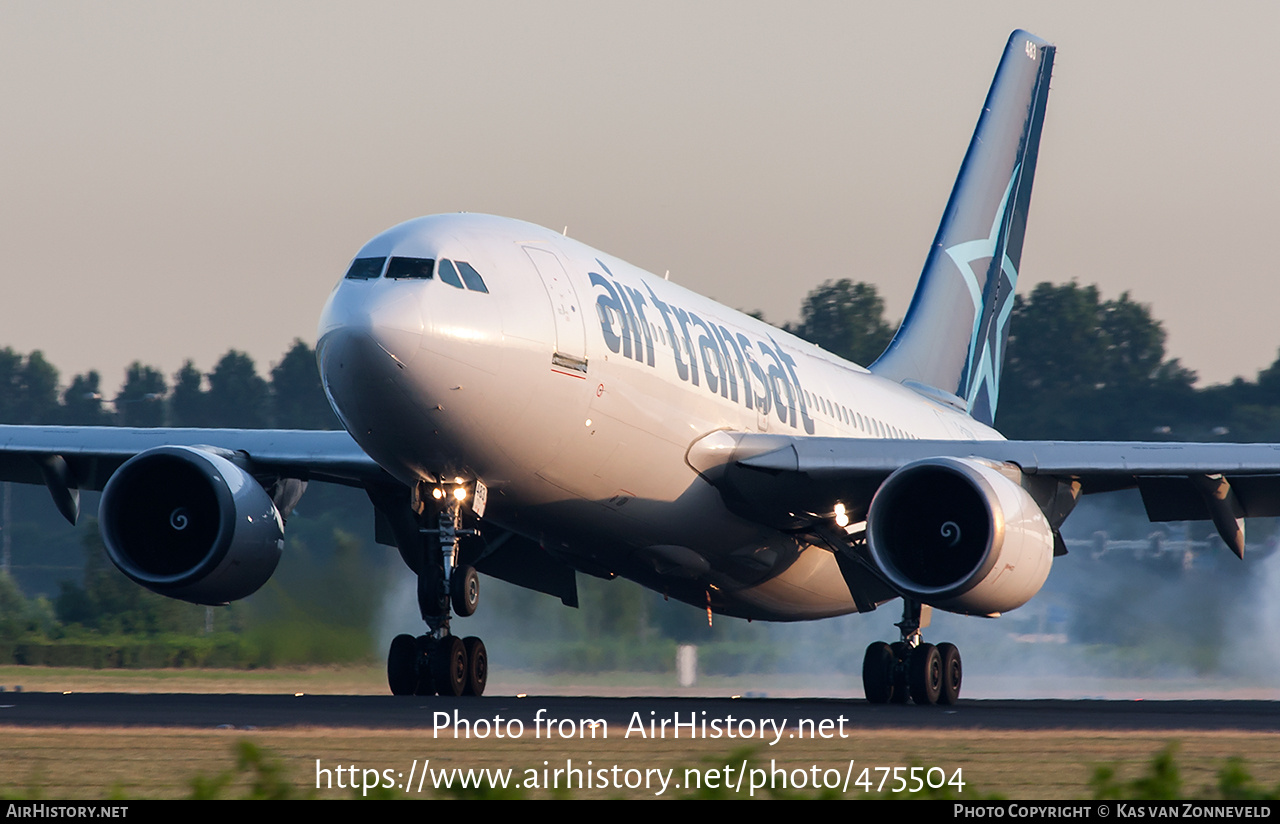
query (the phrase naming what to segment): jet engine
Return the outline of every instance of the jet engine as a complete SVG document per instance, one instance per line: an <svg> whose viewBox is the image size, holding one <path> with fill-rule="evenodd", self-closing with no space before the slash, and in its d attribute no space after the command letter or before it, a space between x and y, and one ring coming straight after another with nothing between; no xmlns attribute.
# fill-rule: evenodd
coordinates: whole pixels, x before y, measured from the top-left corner
<svg viewBox="0 0 1280 824"><path fill-rule="evenodd" d="M218 605L250 595L262 586L275 570L283 549L283 518L262 486L243 469L218 454L198 448L167 446L144 451L123 464L110 478L102 493L99 517L101 533L111 560L128 577L159 594L199 604Z"/></svg>
<svg viewBox="0 0 1280 824"><path fill-rule="evenodd" d="M1001 468L1020 478L1020 470L983 461L948 457L922 460L901 467L883 483L873 498L867 520L869 552L880 571L898 591L927 604L956 613L990 615L1020 607L1039 591L1048 576L1053 556L1053 532L1045 516L1027 491Z"/></svg>

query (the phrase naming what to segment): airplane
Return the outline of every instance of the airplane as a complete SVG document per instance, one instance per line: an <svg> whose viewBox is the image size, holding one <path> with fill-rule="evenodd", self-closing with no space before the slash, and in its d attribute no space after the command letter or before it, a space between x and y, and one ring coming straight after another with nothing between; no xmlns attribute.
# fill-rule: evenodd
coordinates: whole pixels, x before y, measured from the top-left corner
<svg viewBox="0 0 1280 824"><path fill-rule="evenodd" d="M1243 556L1245 517L1280 515L1280 445L1008 441L994 427L1000 376L1056 48L1025 31L1014 31L1007 43L908 311L887 350L867 369L554 231L516 220L465 212L416 218L380 233L359 249L330 295L319 322L317 360L325 391L345 431L0 427L0 479L45 484L62 514L75 523L81 489L101 490L100 527L110 558L126 575L155 592L200 604L224 604L255 592L272 574L283 550L284 524L311 480L363 487L375 508L377 541L395 546L414 574L425 633L392 640L386 669L392 694L482 695L489 675L483 640L453 633L453 622L476 612L481 572L577 604L576 574L624 577L715 614L792 622L870 611L901 598L899 639L867 647L862 674L865 697L873 703L953 704L959 699L963 665L956 646L924 642L932 610L995 617L1031 600L1066 547L1058 530L1083 493L1138 487L1151 520L1211 520L1228 546Z"/></svg>

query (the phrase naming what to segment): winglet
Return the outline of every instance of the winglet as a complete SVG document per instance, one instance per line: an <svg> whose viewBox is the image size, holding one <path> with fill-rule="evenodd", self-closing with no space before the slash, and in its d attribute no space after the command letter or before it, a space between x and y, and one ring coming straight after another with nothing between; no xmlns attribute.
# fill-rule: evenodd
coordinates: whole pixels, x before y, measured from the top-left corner
<svg viewBox="0 0 1280 824"><path fill-rule="evenodd" d="M994 419L1009 318L1012 307L1055 48L1021 29L1009 38L906 316L892 342L870 370L899 382L913 381L960 396L975 419L990 426Z"/></svg>

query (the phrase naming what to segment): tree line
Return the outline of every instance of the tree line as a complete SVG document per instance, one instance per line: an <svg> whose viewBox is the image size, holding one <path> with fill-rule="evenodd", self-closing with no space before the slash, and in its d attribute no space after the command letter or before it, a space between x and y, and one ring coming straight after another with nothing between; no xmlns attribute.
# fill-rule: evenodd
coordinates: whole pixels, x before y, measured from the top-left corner
<svg viewBox="0 0 1280 824"><path fill-rule="evenodd" d="M995 425L1006 437L1017 439L1116 440L1175 440L1257 442L1280 442L1280 357L1251 381L1240 377L1228 384L1196 387L1197 375L1166 354L1166 332L1147 306L1133 300L1128 293L1105 301L1096 285L1039 283L1028 295L1016 295L1012 312ZM825 282L805 297L799 323L785 325L786 330L856 363L870 365L890 341L896 328L885 320L883 302L874 286L845 279Z"/></svg>
<svg viewBox="0 0 1280 824"><path fill-rule="evenodd" d="M59 372L38 350L24 356L10 348L0 349L0 424L36 424L256 428L335 429L340 427L324 395L313 349L299 339L295 341L279 362L270 369L269 378L261 377L251 356L233 349L227 352L208 373L203 373L188 359L170 382L160 370L136 361L127 368L124 383L111 399L104 392L101 375L95 370L74 376L64 390L60 389Z"/></svg>

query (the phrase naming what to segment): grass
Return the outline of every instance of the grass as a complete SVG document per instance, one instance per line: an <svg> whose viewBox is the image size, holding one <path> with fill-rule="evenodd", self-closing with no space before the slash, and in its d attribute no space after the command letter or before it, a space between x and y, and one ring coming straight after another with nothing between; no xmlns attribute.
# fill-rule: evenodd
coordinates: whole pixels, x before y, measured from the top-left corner
<svg viewBox="0 0 1280 824"><path fill-rule="evenodd" d="M11 691L16 686L31 692L211 693L274 694L386 694L386 668L379 666L351 666L280 668L248 670L192 669L91 669L60 667L29 667L0 665L0 685Z"/></svg>
<svg viewBox="0 0 1280 824"><path fill-rule="evenodd" d="M98 669L8 665L0 666L0 687L11 690L16 685L33 692L217 693L387 695L385 666L381 663L364 665L285 667L252 670L175 668L171 669ZM798 679L792 674L752 674L736 676L701 676L695 688L678 688L673 673L617 672L587 673L540 673L504 667L491 674L490 694L548 693L609 696L721 696L739 694L784 698L801 697L860 698L863 690L856 674L817 674ZM1280 688L1224 679L1080 678L1051 677L1014 680L976 675L966 678L966 698L1083 698L1104 697L1115 700L1158 699L1235 699L1280 700Z"/></svg>
<svg viewBox="0 0 1280 824"><path fill-rule="evenodd" d="M291 667L252 670L175 668L171 669L92 669L59 667L0 665L0 685L11 690L16 684L31 692L207 693L387 695L385 664L370 665ZM719 696L756 692L778 697L807 696L853 697L862 693L850 675L808 676L800 687L790 675L710 676L700 678L698 688L678 689L674 674L621 672L544 674L505 668L491 675L489 694L548 693L625 696L646 695L696 695Z"/></svg>

